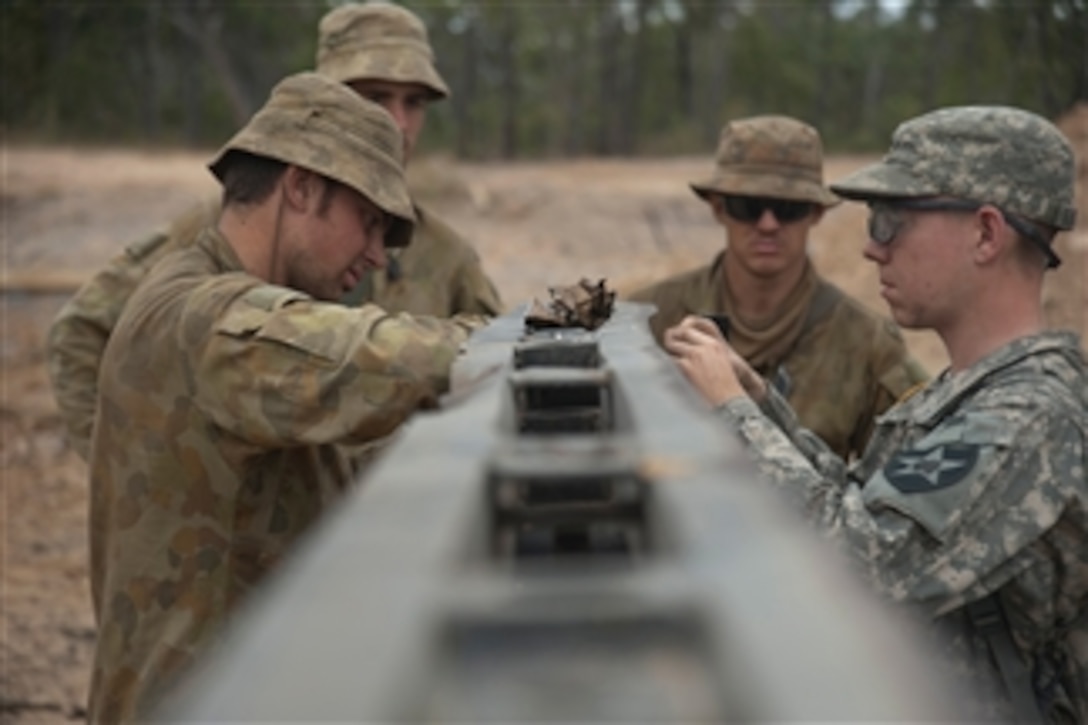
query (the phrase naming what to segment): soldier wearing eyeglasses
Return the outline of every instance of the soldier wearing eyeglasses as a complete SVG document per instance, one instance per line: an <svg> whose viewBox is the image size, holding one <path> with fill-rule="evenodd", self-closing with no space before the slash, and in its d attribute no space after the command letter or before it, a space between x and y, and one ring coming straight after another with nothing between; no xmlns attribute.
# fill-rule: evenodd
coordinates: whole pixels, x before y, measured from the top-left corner
<svg viewBox="0 0 1088 725"><path fill-rule="evenodd" d="M708 204L725 233L726 248L709 264L633 293L631 300L656 304L657 310L649 322L656 338L662 342L664 331L691 314L710 315L727 328L732 346L791 403L803 423L843 458L860 456L872 431L874 419L912 387L928 378L923 368L911 358L896 325L866 308L820 276L807 255L808 234L827 209L840 201L823 183L822 143L816 128L784 116L761 116L729 122L722 130L713 177L690 186Z"/></svg>
<svg viewBox="0 0 1088 725"><path fill-rule="evenodd" d="M768 482L785 492L844 547L879 592L932 621L942 641L950 676L962 677L979 720L1060 723L1088 723L1088 383L1082 343L1074 333L1046 329L1042 301L1043 273L1061 263L1052 246L1056 232L1074 227L1075 160L1071 145L1052 124L1035 114L1009 107L973 106L938 110L899 125L885 159L831 186L839 195L870 205L869 236L864 255L877 265L884 299L901 326L934 330L944 343L951 364L935 380L882 416L862 458L849 466L801 428L783 398L736 353L708 320L690 317L666 333L666 346L686 376L744 441Z"/></svg>

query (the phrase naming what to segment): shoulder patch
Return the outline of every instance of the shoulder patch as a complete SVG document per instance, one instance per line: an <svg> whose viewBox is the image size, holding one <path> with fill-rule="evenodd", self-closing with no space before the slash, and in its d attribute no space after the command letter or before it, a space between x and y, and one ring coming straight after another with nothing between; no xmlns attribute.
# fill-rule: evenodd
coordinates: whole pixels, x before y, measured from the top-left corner
<svg viewBox="0 0 1088 725"><path fill-rule="evenodd" d="M979 459L979 449L977 445L957 442L941 445L926 449L912 449L900 451L886 465L883 470L884 476L893 487L904 494L925 493L950 487L967 478L974 469Z"/></svg>
<svg viewBox="0 0 1088 725"><path fill-rule="evenodd" d="M249 304L262 310L271 311L278 309L294 301L311 299L304 293L294 290L269 284L253 286L243 294L242 299Z"/></svg>
<svg viewBox="0 0 1088 725"><path fill-rule="evenodd" d="M169 235L163 232L158 232L145 239L129 244L125 249L125 254L134 261L138 262L143 260L155 252L165 244L169 239Z"/></svg>

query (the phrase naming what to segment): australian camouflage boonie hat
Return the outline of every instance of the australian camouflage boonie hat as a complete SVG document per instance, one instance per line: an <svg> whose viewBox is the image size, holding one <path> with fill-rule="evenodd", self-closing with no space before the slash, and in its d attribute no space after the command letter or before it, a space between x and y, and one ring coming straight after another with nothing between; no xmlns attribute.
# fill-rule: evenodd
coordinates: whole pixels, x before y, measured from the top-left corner
<svg viewBox="0 0 1088 725"><path fill-rule="evenodd" d="M728 122L722 129L716 155L714 174L708 181L689 184L695 193L706 200L712 194L732 194L810 202L828 207L841 201L823 184L823 155L821 138L815 128L791 117L767 115Z"/></svg>
<svg viewBox="0 0 1088 725"><path fill-rule="evenodd" d="M342 183L363 195L394 218L384 240L387 247L405 246L410 239L416 218L407 188L402 161L402 137L391 116L380 106L362 98L341 84L313 71L289 76L274 87L267 102L234 137L223 146L208 167L222 181L222 164L229 151L238 150L274 159L307 169Z"/></svg>
<svg viewBox="0 0 1088 725"><path fill-rule="evenodd" d="M964 106L936 110L900 124L893 134L891 148L882 160L830 185L834 191L845 198L861 200L947 196L998 206L1001 210L1062 230L1072 229L1075 222L1075 160L1071 145L1054 125L1034 113L1006 106Z"/></svg>
<svg viewBox="0 0 1088 725"><path fill-rule="evenodd" d="M407 9L386 2L346 3L328 12L320 21L316 70L340 82L346 83L354 80L373 79L423 85L437 97L444 98L450 95L448 87L436 70L434 55L425 26L419 18Z"/></svg>

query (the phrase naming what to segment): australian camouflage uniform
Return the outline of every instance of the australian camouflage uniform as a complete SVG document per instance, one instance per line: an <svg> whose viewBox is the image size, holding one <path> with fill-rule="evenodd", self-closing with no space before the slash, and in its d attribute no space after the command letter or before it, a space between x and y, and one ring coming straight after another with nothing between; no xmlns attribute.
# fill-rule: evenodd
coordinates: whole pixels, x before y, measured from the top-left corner
<svg viewBox="0 0 1088 725"><path fill-rule="evenodd" d="M899 397L928 377L924 369L910 356L897 326L872 312L822 278L808 264L805 275L784 305L785 312L764 331L747 331L726 303L729 297L722 268L725 251L709 265L684 273L631 295L632 301L653 303L658 307L649 324L659 343L666 329L677 324L687 315L721 315L731 320L730 344L786 397L804 425L822 438L840 456L847 458L860 455L871 435L875 418L893 405Z"/></svg>
<svg viewBox="0 0 1088 725"><path fill-rule="evenodd" d="M192 245L206 226L214 224L219 212L219 202L208 201L184 214L168 228L128 247L94 276L63 307L49 329L47 362L54 393L73 448L86 458L94 417L101 357L113 329L134 290L158 261L174 250ZM502 312L502 303L475 250L440 219L416 205L420 225L413 231L411 244L399 251L397 279L390 282L387 269L368 272L344 302L356 307L370 302L388 311L444 317L465 313L493 316Z"/></svg>
<svg viewBox="0 0 1088 725"><path fill-rule="evenodd" d="M98 410L91 443L91 582L98 631L89 712L91 722L127 721L144 714L165 686L205 648L226 623L236 604L287 554L295 541L355 476L344 447L387 436L415 410L432 405L448 385L449 368L461 345L487 318L460 315L447 320L390 313L372 304L357 308L317 301L302 292L273 285L246 272L229 242L213 227L205 227L192 243L161 258L123 306L101 361ZM333 81L314 74L298 74L278 83L265 107L224 148L211 167L218 174L225 157L235 149L270 156L335 179L365 196L394 218L385 242L400 243L410 231L413 212L397 159L400 137L388 114Z"/></svg>
<svg viewBox="0 0 1088 725"><path fill-rule="evenodd" d="M342 300L349 305L371 302L390 311L444 317L459 313L465 313L495 316L502 313L502 303L495 287L484 271L481 261L475 249L454 230L431 212L417 203L414 208L418 221L410 245L390 256L390 267L384 270L371 270L361 279L359 285Z"/></svg>

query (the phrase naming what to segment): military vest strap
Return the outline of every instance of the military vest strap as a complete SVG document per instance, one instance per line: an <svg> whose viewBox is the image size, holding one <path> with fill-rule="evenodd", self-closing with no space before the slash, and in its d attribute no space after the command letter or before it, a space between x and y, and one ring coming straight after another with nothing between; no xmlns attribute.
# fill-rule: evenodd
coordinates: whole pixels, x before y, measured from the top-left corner
<svg viewBox="0 0 1088 725"><path fill-rule="evenodd" d="M834 287L823 279L819 279L802 326L802 336L812 329L833 310L838 296Z"/></svg>
<svg viewBox="0 0 1088 725"><path fill-rule="evenodd" d="M996 592L965 606L968 623L986 641L994 660L997 664L1006 690L1013 705L1017 723L1041 723L1045 721L1036 698L1030 671L1023 663L1014 645L1003 605Z"/></svg>
<svg viewBox="0 0 1088 725"><path fill-rule="evenodd" d="M800 328L797 338L787 351L782 355L772 368L766 371L767 380L783 397L788 398L793 391L793 379L782 361L788 358L799 340L809 333L812 329L830 314L834 307L838 297L835 288L823 279L817 278L817 283ZM730 318L719 316L727 325Z"/></svg>
<svg viewBox="0 0 1088 725"><path fill-rule="evenodd" d="M145 239L129 244L125 249L125 253L131 259L137 262L140 262L152 254L166 243L169 239L169 235L162 232L158 232Z"/></svg>

